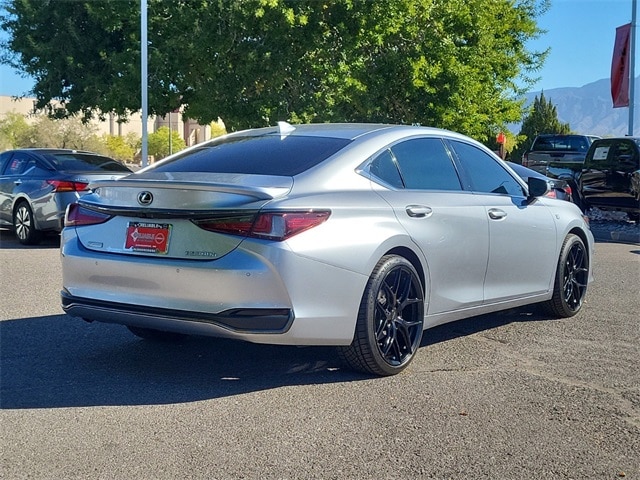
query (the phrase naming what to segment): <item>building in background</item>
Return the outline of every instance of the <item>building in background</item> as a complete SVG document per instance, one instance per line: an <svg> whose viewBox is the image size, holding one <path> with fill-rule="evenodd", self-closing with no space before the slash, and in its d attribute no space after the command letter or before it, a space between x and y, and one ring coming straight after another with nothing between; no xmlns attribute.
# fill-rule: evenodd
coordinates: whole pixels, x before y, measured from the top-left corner
<svg viewBox="0 0 640 480"><path fill-rule="evenodd" d="M151 133L164 126L170 127L172 131L177 131L188 147L211 139L211 127L207 125L200 125L197 121L190 119L184 120L180 110L169 114L164 117L157 117L149 116L147 124L147 131ZM104 121L96 118L91 121L98 129L98 135L108 134L114 136L125 136L132 133L140 137L142 132L142 115L137 112L130 115L126 121L119 121L119 117L114 114L107 115ZM28 123L45 114L43 111L35 111L35 105L36 99L27 97L19 98L8 96L0 96L0 121L10 112L23 114Z"/></svg>

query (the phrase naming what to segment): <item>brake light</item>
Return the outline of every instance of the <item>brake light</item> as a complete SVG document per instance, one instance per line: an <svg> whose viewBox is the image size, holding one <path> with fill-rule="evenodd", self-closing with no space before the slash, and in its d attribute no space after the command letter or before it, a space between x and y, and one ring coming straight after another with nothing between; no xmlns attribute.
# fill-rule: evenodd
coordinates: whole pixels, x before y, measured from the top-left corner
<svg viewBox="0 0 640 480"><path fill-rule="evenodd" d="M330 211L291 211L289 212L266 212L255 215L239 214L193 221L196 225L208 231L259 238L278 241L282 241L309 229L317 226L327 220L330 215Z"/></svg>
<svg viewBox="0 0 640 480"><path fill-rule="evenodd" d="M47 180L46 183L54 187L53 192L77 192L84 191L88 190L88 183L80 182L69 181L53 180Z"/></svg>
<svg viewBox="0 0 640 480"><path fill-rule="evenodd" d="M570 198L572 195L572 190L570 186L568 185L564 187L565 194L566 193Z"/></svg>
<svg viewBox="0 0 640 480"><path fill-rule="evenodd" d="M112 217L110 215L83 207L77 203L73 203L68 205L65 213L64 226L69 227L92 225L104 223Z"/></svg>
<svg viewBox="0 0 640 480"><path fill-rule="evenodd" d="M528 162L529 164L528 158L528 154L526 151L523 155L522 160L522 165L526 167L528 167Z"/></svg>

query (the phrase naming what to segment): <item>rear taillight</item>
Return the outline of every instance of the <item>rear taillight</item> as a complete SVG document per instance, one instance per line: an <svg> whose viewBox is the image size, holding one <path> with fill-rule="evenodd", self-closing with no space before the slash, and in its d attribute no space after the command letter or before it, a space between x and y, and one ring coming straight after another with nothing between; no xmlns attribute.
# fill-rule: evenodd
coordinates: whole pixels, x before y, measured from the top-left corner
<svg viewBox="0 0 640 480"><path fill-rule="evenodd" d="M563 189L569 198L571 198L572 194L572 190L570 186L568 185L563 188Z"/></svg>
<svg viewBox="0 0 640 480"><path fill-rule="evenodd" d="M76 203L72 203L67 206L64 222L64 227L80 226L93 225L103 223L110 219L112 216L97 211L88 209Z"/></svg>
<svg viewBox="0 0 640 480"><path fill-rule="evenodd" d="M70 181L52 180L47 180L46 183L53 186L53 192L77 192L84 191L88 190L88 183Z"/></svg>
<svg viewBox="0 0 640 480"><path fill-rule="evenodd" d="M527 167L529 162L528 161L528 153L524 153L522 158L522 162L521 162L523 166Z"/></svg>
<svg viewBox="0 0 640 480"><path fill-rule="evenodd" d="M330 215L329 211L294 211L290 212L268 212L251 215L242 214L236 215L230 215L193 221L196 225L208 231L280 241L284 240L323 223Z"/></svg>

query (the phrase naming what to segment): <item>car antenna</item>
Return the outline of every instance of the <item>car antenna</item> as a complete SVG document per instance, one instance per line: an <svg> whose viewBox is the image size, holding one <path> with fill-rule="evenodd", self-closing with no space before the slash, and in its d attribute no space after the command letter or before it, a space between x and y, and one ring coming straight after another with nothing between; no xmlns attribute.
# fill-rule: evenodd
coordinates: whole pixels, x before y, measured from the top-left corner
<svg viewBox="0 0 640 480"><path fill-rule="evenodd" d="M291 133L295 130L295 127L285 121L278 121L277 123L279 131L281 138L281 140Z"/></svg>

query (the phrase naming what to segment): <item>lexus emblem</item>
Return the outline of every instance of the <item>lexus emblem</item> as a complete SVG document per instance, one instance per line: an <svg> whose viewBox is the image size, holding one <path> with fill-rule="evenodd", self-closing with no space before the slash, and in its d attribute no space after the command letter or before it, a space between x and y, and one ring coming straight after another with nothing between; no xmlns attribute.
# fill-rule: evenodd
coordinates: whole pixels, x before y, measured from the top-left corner
<svg viewBox="0 0 640 480"><path fill-rule="evenodd" d="M138 194L137 199L139 204L145 206L146 206L150 205L153 201L153 196L151 192L147 191L143 191Z"/></svg>

